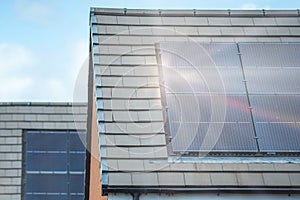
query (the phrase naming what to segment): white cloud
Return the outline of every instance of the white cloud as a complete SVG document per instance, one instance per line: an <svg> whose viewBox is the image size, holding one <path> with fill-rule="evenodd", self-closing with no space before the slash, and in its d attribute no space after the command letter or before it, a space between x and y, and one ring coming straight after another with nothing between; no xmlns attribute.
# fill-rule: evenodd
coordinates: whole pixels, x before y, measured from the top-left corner
<svg viewBox="0 0 300 200"><path fill-rule="evenodd" d="M25 72L32 67L35 62L33 54L30 50L21 45L15 44L10 44L2 43L0 46L0 101L18 101L23 100L29 90L29 88L33 86L33 78Z"/></svg>
<svg viewBox="0 0 300 200"><path fill-rule="evenodd" d="M44 25L49 23L51 18L51 10L46 4L42 4L41 1L33 0L34 1L24 0L17 0L15 4L15 10L18 16L23 20L40 25Z"/></svg>
<svg viewBox="0 0 300 200"><path fill-rule="evenodd" d="M84 40L83 41L79 41L73 45L70 45L71 49L69 50L68 61L67 65L70 77L68 81L70 82L70 88L68 88L68 92L70 92L71 98L74 101L78 102L87 101L87 93L88 71L88 66L89 51L88 46L89 48L89 42Z"/></svg>
<svg viewBox="0 0 300 200"><path fill-rule="evenodd" d="M42 88L40 88L41 92L45 92L45 96L44 94L43 97L47 101L56 101L70 99L68 98L69 92L68 94L67 88L63 81L56 78L48 78L50 79L46 79L44 83ZM44 91L48 91L46 92Z"/></svg>
<svg viewBox="0 0 300 200"><path fill-rule="evenodd" d="M252 10L257 9L257 5L253 3L245 3L247 4L243 4L240 8L246 10Z"/></svg>
<svg viewBox="0 0 300 200"><path fill-rule="evenodd" d="M24 47L21 45L0 43L0 74L4 74L5 73L23 69L27 67L30 67L33 63L34 65L34 60L32 52L28 49Z"/></svg>
<svg viewBox="0 0 300 200"><path fill-rule="evenodd" d="M33 81L31 77L1 77L0 82L0 101L19 101L30 100L27 98L31 98L26 94L29 92L29 88L33 87Z"/></svg>

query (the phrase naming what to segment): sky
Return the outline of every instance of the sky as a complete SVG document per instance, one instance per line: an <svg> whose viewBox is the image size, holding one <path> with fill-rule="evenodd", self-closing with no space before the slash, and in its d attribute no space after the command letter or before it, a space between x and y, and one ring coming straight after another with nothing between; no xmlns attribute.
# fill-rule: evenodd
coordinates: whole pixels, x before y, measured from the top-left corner
<svg viewBox="0 0 300 200"><path fill-rule="evenodd" d="M90 7L131 8L158 9L273 9L300 9L300 0L289 0L285 1L279 0L191 0L0 0L0 102L9 102L14 101L21 102L25 101L34 102L73 102L76 91L76 85L78 85L78 77L82 76L81 69L85 62L88 56L89 32L89 15Z"/></svg>

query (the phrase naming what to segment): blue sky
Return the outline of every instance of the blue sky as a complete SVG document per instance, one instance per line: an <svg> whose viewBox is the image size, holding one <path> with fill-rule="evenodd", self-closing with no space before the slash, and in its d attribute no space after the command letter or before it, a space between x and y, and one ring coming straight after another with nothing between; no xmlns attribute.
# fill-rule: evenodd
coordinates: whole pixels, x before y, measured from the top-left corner
<svg viewBox="0 0 300 200"><path fill-rule="evenodd" d="M296 9L300 8L300 0L290 0L286 1L278 0L208 0L108 0L56 0L0 0L0 101L73 101L74 86L81 67L88 55L89 24L89 11L91 6L100 7L169 9L174 8L189 9Z"/></svg>

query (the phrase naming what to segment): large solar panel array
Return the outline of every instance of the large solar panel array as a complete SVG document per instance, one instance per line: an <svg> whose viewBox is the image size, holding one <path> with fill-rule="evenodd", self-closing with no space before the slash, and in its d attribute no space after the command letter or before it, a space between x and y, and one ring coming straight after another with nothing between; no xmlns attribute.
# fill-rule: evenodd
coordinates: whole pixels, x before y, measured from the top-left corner
<svg viewBox="0 0 300 200"><path fill-rule="evenodd" d="M300 44L266 43L206 43L184 42L161 42L159 46L160 58L162 66L161 74L164 94L163 101L167 109L170 136L172 147L175 152L190 151L245 152L300 151L300 48Z"/></svg>
<svg viewBox="0 0 300 200"><path fill-rule="evenodd" d="M69 199L80 200L84 200L84 183L85 161L85 133L74 132L70 131L26 131L26 146L25 169L26 170L25 177L25 199L31 200L42 199L60 199L65 200Z"/></svg>

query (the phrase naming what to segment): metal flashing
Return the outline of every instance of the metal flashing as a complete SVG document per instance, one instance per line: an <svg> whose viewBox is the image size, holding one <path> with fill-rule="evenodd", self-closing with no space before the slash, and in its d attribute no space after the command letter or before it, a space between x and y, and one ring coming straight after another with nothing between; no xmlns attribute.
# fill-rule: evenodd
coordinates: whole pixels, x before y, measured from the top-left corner
<svg viewBox="0 0 300 200"><path fill-rule="evenodd" d="M298 157L188 157L182 156L180 157L170 157L169 156L168 161L156 160L158 161L152 161L150 162L157 163L167 163L165 162L172 163L234 163L241 164L258 163L262 164L263 163L267 163L269 164L274 163L279 164L277 163L285 164L289 164L293 163L298 164L300 163L300 158Z"/></svg>
<svg viewBox="0 0 300 200"><path fill-rule="evenodd" d="M279 16L292 17L299 16L299 10L263 10L265 9L259 10L232 10L228 9L212 10L206 10L190 9L186 10L176 9L172 9L168 10L164 9L132 9L122 8L124 9L116 8L91 8L91 13L98 15L113 15L120 16L124 15L129 16L168 16L172 17L177 16L196 16L211 17L209 16L216 17L229 17L233 16L250 17L256 17L260 16L261 17L265 16L269 17L270 16L274 17L275 16Z"/></svg>

